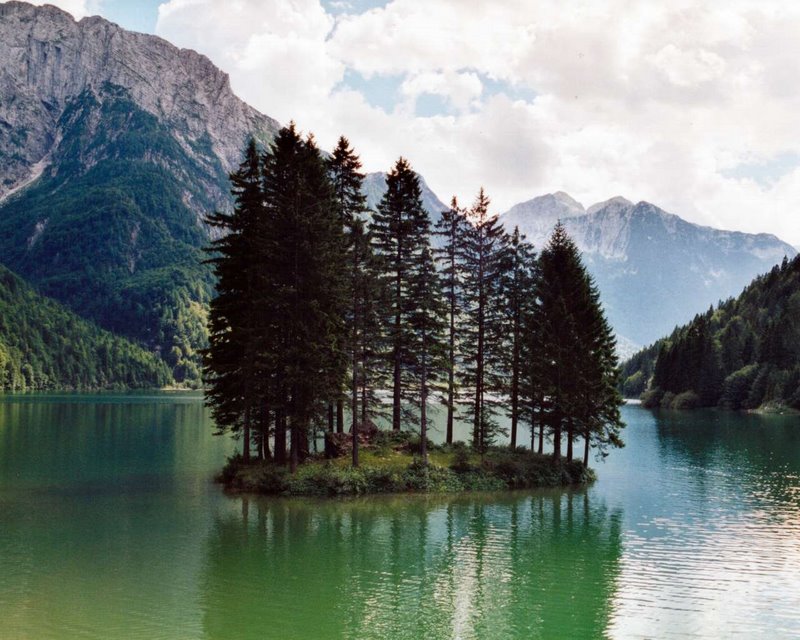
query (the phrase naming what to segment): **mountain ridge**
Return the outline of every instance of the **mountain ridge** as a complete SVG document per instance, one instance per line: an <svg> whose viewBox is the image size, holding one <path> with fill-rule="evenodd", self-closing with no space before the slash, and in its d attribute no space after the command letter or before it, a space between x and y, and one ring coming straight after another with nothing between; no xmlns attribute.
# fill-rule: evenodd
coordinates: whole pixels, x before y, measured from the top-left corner
<svg viewBox="0 0 800 640"><path fill-rule="evenodd" d="M645 201L635 203L618 196L585 209L576 201L561 192L559 198L543 196L517 205L499 217L509 232L516 226L537 248L545 245L556 219L560 219L581 251L587 266L598 284L609 319L620 336L633 347L649 343L666 334L677 325L690 320L697 311L736 294L756 276L767 271L785 256L792 258L798 253L791 245L768 233L755 234L717 229L693 223Z"/></svg>

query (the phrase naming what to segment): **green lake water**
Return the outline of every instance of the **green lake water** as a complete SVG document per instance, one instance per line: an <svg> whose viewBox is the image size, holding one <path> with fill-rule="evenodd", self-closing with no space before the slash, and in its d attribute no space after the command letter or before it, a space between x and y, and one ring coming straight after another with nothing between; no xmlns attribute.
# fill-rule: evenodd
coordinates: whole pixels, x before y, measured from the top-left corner
<svg viewBox="0 0 800 640"><path fill-rule="evenodd" d="M600 480L588 489L447 497L402 496L330 501L227 497L210 480L234 445L216 436L199 395L176 394L0 396L0 640L95 639L297 639L716 638L800 638L800 418L745 416L717 413L652 413L635 406L624 408L626 448L595 464Z"/></svg>

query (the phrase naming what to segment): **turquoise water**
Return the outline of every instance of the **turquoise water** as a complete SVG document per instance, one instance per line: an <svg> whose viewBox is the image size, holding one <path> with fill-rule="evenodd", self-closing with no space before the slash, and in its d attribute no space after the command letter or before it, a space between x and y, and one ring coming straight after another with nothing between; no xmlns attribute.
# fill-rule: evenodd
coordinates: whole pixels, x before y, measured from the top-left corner
<svg viewBox="0 0 800 640"><path fill-rule="evenodd" d="M173 394L0 396L0 639L393 638L790 638L800 636L800 422L797 418L745 416L716 413L651 413L638 407L625 407L627 447L596 466L600 480L589 489L447 497L404 496L328 501L227 497L210 480L234 444L215 436L199 395Z"/></svg>

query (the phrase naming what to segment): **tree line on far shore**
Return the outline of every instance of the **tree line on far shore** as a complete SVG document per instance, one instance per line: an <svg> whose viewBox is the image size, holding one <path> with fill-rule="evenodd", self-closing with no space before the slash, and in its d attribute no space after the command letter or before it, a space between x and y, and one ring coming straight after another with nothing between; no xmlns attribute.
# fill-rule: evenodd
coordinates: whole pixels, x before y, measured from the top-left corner
<svg viewBox="0 0 800 640"><path fill-rule="evenodd" d="M652 408L687 409L702 407L718 407L735 410L752 410L763 406L800 411L800 255L790 260L786 257L766 274L758 277L735 299L728 299L698 315L689 323L674 330L672 334L637 353L623 367L621 388L626 397L640 397L644 406Z"/></svg>
<svg viewBox="0 0 800 640"><path fill-rule="evenodd" d="M436 401L446 410L446 443L453 443L453 425L458 413L472 424L472 447L482 453L505 434L496 417L505 411L510 421L510 445L517 448L519 424L530 425L530 448L542 453L545 440L553 441L553 455L560 458L562 441L566 440L566 458L573 459L573 444L582 437L586 464L591 446L604 454L609 446L621 446L617 361L613 335L602 311L597 290L581 262L577 248L559 223L539 256L516 229L509 235L490 211L490 201L482 189L468 210L454 198L434 226L422 204L419 180L406 159L400 158L386 177L387 190L374 212L366 209L360 160L343 136L330 156L324 157L310 135L304 139L293 124L282 129L263 153L251 140L239 169L231 174L234 210L214 213L206 221L219 232L208 250L218 283L209 316L209 346L203 357L208 401L220 432L230 432L243 440L242 458L272 459L293 469L309 455L312 438L319 432L352 432L352 465L359 466L359 433L385 413L393 428L420 432L422 460L426 459L428 407ZM381 390L390 392L390 404L378 397ZM344 406L349 405L350 420L345 425Z"/></svg>

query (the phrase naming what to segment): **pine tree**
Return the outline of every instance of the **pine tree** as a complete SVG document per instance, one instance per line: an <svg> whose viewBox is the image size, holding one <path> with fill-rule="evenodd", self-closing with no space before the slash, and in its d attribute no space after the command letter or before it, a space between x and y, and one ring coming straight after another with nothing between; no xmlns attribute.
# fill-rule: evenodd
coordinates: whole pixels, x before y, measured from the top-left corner
<svg viewBox="0 0 800 640"><path fill-rule="evenodd" d="M357 405L357 385L356 378L357 358L356 351L358 347L355 341L359 331L355 324L361 320L357 314L360 303L356 289L361 285L368 256L369 245L362 242L356 246L356 242L364 239L364 231L362 217L366 210L366 198L362 191L364 174L360 172L361 162L345 137L341 135L333 152L327 163L338 214L346 236L348 255L348 307L344 315L349 342L348 346L351 382L351 412L352 420L351 429L356 429ZM337 413L337 429L340 433L344 431L343 416L343 397L336 397ZM360 238L355 237L357 223L359 227ZM332 407L328 410L332 416Z"/></svg>
<svg viewBox="0 0 800 640"><path fill-rule="evenodd" d="M244 160L237 171L230 176L235 209L230 213L217 212L207 218L207 223L221 232L208 249L212 256L207 262L212 265L217 279L217 294L210 305L209 318L209 347L203 352L207 402L220 431L242 432L242 456L245 461L250 460L251 426L258 400L256 385L261 375L261 363L255 346L261 327L261 317L259 307L261 278L258 267L259 261L258 231L262 214L261 164L255 142L251 139L246 149Z"/></svg>
<svg viewBox="0 0 800 640"><path fill-rule="evenodd" d="M505 313L503 320L504 328L503 332L507 337L508 347L505 351L503 367L507 373L507 383L506 394L509 399L508 416L511 422L510 437L510 445L513 450L517 445L518 424L522 416L521 400L523 396L522 361L523 357L524 325L533 301L533 290L536 279L536 256L531 245L527 243L517 227L515 227L502 259L502 302Z"/></svg>
<svg viewBox="0 0 800 640"><path fill-rule="evenodd" d="M277 363L281 388L283 416L289 420L292 470L308 450L308 429L316 408L342 391L346 371L345 330L342 314L346 299L346 247L343 229L327 168L312 138L302 141L293 124L279 132L264 158L264 198L268 223L265 233L265 254L269 258L262 266L275 282L272 295L268 302L276 320L268 341L265 356Z"/></svg>
<svg viewBox="0 0 800 640"><path fill-rule="evenodd" d="M413 265L411 273L410 298L411 302L408 317L411 340L409 347L410 361L409 371L417 383L419 391L415 404L419 407L421 449L420 453L423 460L427 464L427 406L431 391L438 381L442 371L446 369L447 344L444 338L446 325L446 307L442 299L440 282L430 248L425 246Z"/></svg>
<svg viewBox="0 0 800 640"><path fill-rule="evenodd" d="M457 330L457 322L463 308L462 293L464 275L460 261L461 252L469 227L465 210L459 207L457 200L453 196L450 209L443 211L434 228L433 235L441 238L441 245L433 250L439 266L442 279L442 287L448 314L447 339L448 343L446 364L447 378L447 388L445 401L447 413L446 418L446 442L452 445L455 410L457 347L458 343Z"/></svg>
<svg viewBox="0 0 800 640"><path fill-rule="evenodd" d="M599 293L581 262L578 250L559 221L546 247L540 253L535 306L531 314L530 330L537 333L530 342L536 346L528 363L528 378L538 380L540 397L548 399L542 409L552 432L554 458L560 458L562 438L566 431L568 461L573 458L573 443L579 433L585 436L587 443L584 459L588 458L588 445L593 442L603 452L606 446L621 446L619 407L622 402L616 387L618 374L614 339L599 302Z"/></svg>
<svg viewBox="0 0 800 640"><path fill-rule="evenodd" d="M372 220L371 231L374 238L376 254L381 258L383 278L387 291L387 311L391 318L388 329L389 343L389 362L392 380L392 430L400 430L403 395L409 391L403 384L403 373L408 368L410 359L409 346L411 339L407 319L411 303L409 296L412 262L421 252L430 229L429 218L422 205L419 179L405 159L401 157L387 176L387 190L380 202Z"/></svg>
<svg viewBox="0 0 800 640"><path fill-rule="evenodd" d="M490 394L503 392L504 387L502 361L505 344L502 321L501 286L502 262L508 238L498 221L498 216L489 214L489 200L482 188L468 216L471 226L460 249L460 259L465 276L464 283L464 370L462 376L464 387L472 390L473 447L482 453L492 444L500 428L494 416Z"/></svg>

